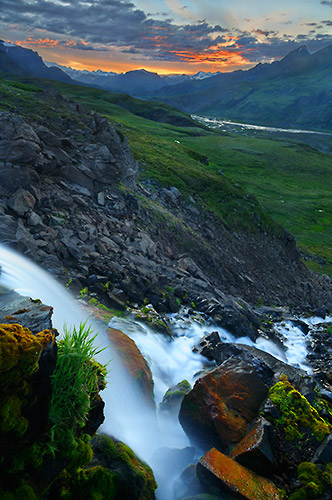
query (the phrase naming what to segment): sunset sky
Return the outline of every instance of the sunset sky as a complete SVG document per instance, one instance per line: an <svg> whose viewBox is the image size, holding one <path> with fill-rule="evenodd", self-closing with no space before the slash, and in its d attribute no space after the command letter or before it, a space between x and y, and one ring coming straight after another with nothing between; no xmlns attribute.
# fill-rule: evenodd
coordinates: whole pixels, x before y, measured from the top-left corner
<svg viewBox="0 0 332 500"><path fill-rule="evenodd" d="M161 0L52 0L1 0L0 20L1 24L0 38L37 51L45 60L79 69L114 71L119 72L142 68L160 73L195 73L199 71L232 71L239 68L246 69L259 62L266 62L281 58L297 47L305 44L311 52L332 44L332 0Z"/></svg>

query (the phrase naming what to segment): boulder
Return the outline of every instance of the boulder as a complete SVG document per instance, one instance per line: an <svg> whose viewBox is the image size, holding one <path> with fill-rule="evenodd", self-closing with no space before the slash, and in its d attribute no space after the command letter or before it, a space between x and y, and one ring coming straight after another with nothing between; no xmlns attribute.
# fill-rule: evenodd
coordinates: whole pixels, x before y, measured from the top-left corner
<svg viewBox="0 0 332 500"><path fill-rule="evenodd" d="M43 330L51 329L52 327L51 317L53 312L53 308L44 304L38 299L34 300L28 297L22 296L13 291L10 291L3 288L2 287L0 295L0 323L19 324L25 327L29 327L29 329L34 335Z"/></svg>
<svg viewBox="0 0 332 500"><path fill-rule="evenodd" d="M219 366L230 358L235 358L254 365L257 371L261 376L266 384L270 386L274 384L282 375L286 375L291 382L297 389L302 391L306 394L314 389L315 383L311 377L304 370L292 366L276 358L272 355L253 346L249 346L244 344L235 344L223 342L212 342L217 337L207 337L204 339L208 340L210 348L202 351L202 355L207 351L209 356L212 356Z"/></svg>
<svg viewBox="0 0 332 500"><path fill-rule="evenodd" d="M77 485L74 487L71 498L112 498L136 500L154 500L155 496L154 492L157 487L151 468L136 456L128 446L112 437L101 434L97 434L91 441L94 457L88 470L89 479L86 484L82 481L81 486L81 492L77 489ZM110 486L101 491L102 482L97 483L92 478L95 473L101 474L109 478ZM90 495L86 495L86 488L91 488ZM93 488L95 488L95 495L93 495Z"/></svg>
<svg viewBox="0 0 332 500"><path fill-rule="evenodd" d="M115 347L122 361L127 368L130 375L141 390L146 402L153 407L155 406L154 400L153 389L154 386L151 371L145 359L137 347L134 341L131 339L121 331L113 328L108 328L107 331L109 337L112 343Z"/></svg>
<svg viewBox="0 0 332 500"><path fill-rule="evenodd" d="M135 239L132 245L132 249L133 248L138 252L149 257L153 257L156 253L156 245L152 240L148 234L144 232L140 232L139 237Z"/></svg>
<svg viewBox="0 0 332 500"><path fill-rule="evenodd" d="M271 446L272 430L272 424L262 417L258 417L249 433L232 449L229 455L232 459L258 473L267 475L274 469L274 458Z"/></svg>
<svg viewBox="0 0 332 500"><path fill-rule="evenodd" d="M183 381L169 388L165 394L161 402L159 407L161 411L178 415L182 401L185 395L191 390L191 386L187 380L183 380Z"/></svg>
<svg viewBox="0 0 332 500"><path fill-rule="evenodd" d="M14 217L7 215L0 215L0 241L3 243L10 243L14 241L15 241L18 224Z"/></svg>
<svg viewBox="0 0 332 500"><path fill-rule="evenodd" d="M265 417L273 426L273 447L275 463L284 470L293 468L302 462L311 461L316 451L323 442L330 434L332 430L332 425L321 417L317 411L300 392L295 389L289 382L284 375L280 381L270 388L269 393L269 397L265 403L262 411ZM321 452L325 449L323 445Z"/></svg>
<svg viewBox="0 0 332 500"><path fill-rule="evenodd" d="M28 191L20 188L9 198L8 202L8 206L19 216L23 216L34 208L36 201L35 197Z"/></svg>
<svg viewBox="0 0 332 500"><path fill-rule="evenodd" d="M3 160L17 164L31 164L42 159L41 146L41 142L38 136L34 130L21 116L10 113L0 113L0 160Z"/></svg>
<svg viewBox="0 0 332 500"><path fill-rule="evenodd" d="M226 450L232 445L238 442L246 435L249 425L256 417L260 407L268 393L268 387L252 365L243 361L229 359L217 368L198 380L191 391L185 396L182 402L179 417L180 423L191 440L206 450L217 445L219 449Z"/></svg>
<svg viewBox="0 0 332 500"><path fill-rule="evenodd" d="M324 463L332 463L332 434L328 435L316 451L314 456L313 458L313 462Z"/></svg>
<svg viewBox="0 0 332 500"><path fill-rule="evenodd" d="M233 494L238 498L244 500L282 500L282 494L272 482L260 476L239 464L230 458L213 448L200 459L197 465L197 475L202 482L213 487L217 486L222 494L224 492Z"/></svg>

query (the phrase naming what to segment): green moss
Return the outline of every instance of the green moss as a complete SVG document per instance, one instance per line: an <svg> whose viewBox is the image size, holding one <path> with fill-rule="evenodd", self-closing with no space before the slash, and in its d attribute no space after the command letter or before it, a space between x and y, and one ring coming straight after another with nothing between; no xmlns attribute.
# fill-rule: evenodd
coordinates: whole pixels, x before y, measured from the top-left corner
<svg viewBox="0 0 332 500"><path fill-rule="evenodd" d="M331 489L332 482L331 481L332 464L328 464L324 470L313 463L309 462L304 462L299 465L297 471L298 479L302 486L289 496L289 500L296 500L317 499L327 491Z"/></svg>
<svg viewBox="0 0 332 500"><path fill-rule="evenodd" d="M27 420L21 413L23 402L21 398L16 395L11 395L6 398L2 403L0 409L0 431L5 432L14 431L19 437L23 436L27 430L29 424Z"/></svg>
<svg viewBox="0 0 332 500"><path fill-rule="evenodd" d="M7 490L0 489L0 498L3 500L15 500L15 495L9 491Z"/></svg>
<svg viewBox="0 0 332 500"><path fill-rule="evenodd" d="M115 500L117 498L117 474L111 472L107 469L101 466L98 466L87 469L79 469L74 475L69 473L67 471L63 471L56 483L52 489L52 496L60 499L67 500L71 500L74 498L78 498L82 500L103 500L107 498L109 500Z"/></svg>
<svg viewBox="0 0 332 500"><path fill-rule="evenodd" d="M318 390L315 390L315 396L314 400L312 404L314 408L318 411L318 413L324 412L328 412L331 416L332 418L332 406L327 400L322 397L321 396Z"/></svg>
<svg viewBox="0 0 332 500"><path fill-rule="evenodd" d="M153 476L151 468L146 464L137 458L133 451L125 444L103 435L97 435L93 442L94 451L96 456L103 461L111 471L118 474L118 498L127 498L133 500L150 500L154 499L154 491L157 486Z"/></svg>
<svg viewBox="0 0 332 500"><path fill-rule="evenodd" d="M38 497L30 486L23 481L19 481L20 483L18 487L11 491L5 490L0 489L0 496L1 500L38 500Z"/></svg>
<svg viewBox="0 0 332 500"><path fill-rule="evenodd" d="M288 381L285 376L282 380L270 388L269 395L270 400L280 409L281 416L274 421L275 425L282 426L287 441L301 440L305 432L309 432L320 442L331 432L332 426L319 416L317 411Z"/></svg>

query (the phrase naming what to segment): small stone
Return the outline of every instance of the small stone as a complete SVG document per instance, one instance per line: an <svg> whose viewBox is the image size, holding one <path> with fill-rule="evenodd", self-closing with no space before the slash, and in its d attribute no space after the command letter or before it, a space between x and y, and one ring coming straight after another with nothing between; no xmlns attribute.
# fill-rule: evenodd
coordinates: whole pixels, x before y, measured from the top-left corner
<svg viewBox="0 0 332 500"><path fill-rule="evenodd" d="M96 245L96 247L97 251L103 255L107 255L108 253L108 252L105 245L99 240L97 240Z"/></svg>
<svg viewBox="0 0 332 500"><path fill-rule="evenodd" d="M28 217L28 225L30 226L34 226L34 227L39 225L43 225L43 222L40 216L34 212L31 212Z"/></svg>
<svg viewBox="0 0 332 500"><path fill-rule="evenodd" d="M105 204L105 193L103 192L99 192L97 196L97 202L99 205L104 206Z"/></svg>
<svg viewBox="0 0 332 500"><path fill-rule="evenodd" d="M87 232L81 231L78 232L78 237L81 241L85 242L88 238L88 236Z"/></svg>
<svg viewBox="0 0 332 500"><path fill-rule="evenodd" d="M34 196L28 191L20 188L10 197L8 201L8 205L17 215L22 216L26 214L29 210L33 210L36 200Z"/></svg>

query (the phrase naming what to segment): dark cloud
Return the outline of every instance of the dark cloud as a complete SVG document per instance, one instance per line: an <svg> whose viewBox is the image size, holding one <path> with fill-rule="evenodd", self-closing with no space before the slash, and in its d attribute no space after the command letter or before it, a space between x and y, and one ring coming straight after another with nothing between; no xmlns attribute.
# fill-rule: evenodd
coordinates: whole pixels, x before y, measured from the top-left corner
<svg viewBox="0 0 332 500"><path fill-rule="evenodd" d="M101 52L106 51L109 49L106 47L95 47L89 44L83 43L83 42L63 41L59 41L58 46L74 49L88 51L99 51Z"/></svg>
<svg viewBox="0 0 332 500"><path fill-rule="evenodd" d="M203 59L220 62L237 53L242 55L244 63L252 64L281 57L302 44L306 44L313 50L322 48L323 44L332 43L332 36L328 35L315 36L311 33L307 35L301 34L296 37L259 29L249 32L234 28L228 30L219 25L212 25L204 20L191 24L177 25L172 19L162 18L161 13L153 15L136 8L135 4L128 0L1 0L0 20L6 27L14 25L29 34L38 33L38 38L41 32L35 30L44 30L45 40L30 39L29 44L39 46L48 39L52 39L58 46L87 51L111 51L115 48L124 53L150 60L179 61L195 61L195 54ZM324 26L330 26L332 21L324 21ZM323 4L332 5L332 1L322 2ZM316 23L307 23L308 26L316 26Z"/></svg>
<svg viewBox="0 0 332 500"><path fill-rule="evenodd" d="M321 2L319 2L323 5L326 5L332 7L332 1L326 0L321 0Z"/></svg>

